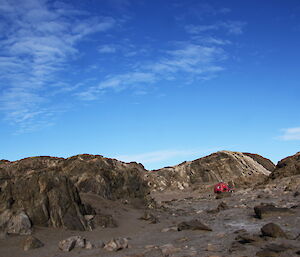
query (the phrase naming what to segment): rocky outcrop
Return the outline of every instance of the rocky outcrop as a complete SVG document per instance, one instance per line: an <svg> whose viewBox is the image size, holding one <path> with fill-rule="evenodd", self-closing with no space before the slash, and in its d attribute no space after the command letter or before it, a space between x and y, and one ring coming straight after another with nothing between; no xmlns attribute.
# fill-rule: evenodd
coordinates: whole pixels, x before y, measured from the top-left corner
<svg viewBox="0 0 300 257"><path fill-rule="evenodd" d="M124 163L117 160L105 158L99 155L89 155L85 154L72 157L66 159L46 156L28 158L13 162L5 161L0 161L0 226L3 230L7 230L11 220L22 211L24 215L29 217L30 222L34 225L42 226L61 227L73 230L85 230L91 228L84 216L91 214L95 214L90 206L84 206L81 200L79 193L91 192L107 199L113 200L123 198L140 198L145 199L148 193L148 188L143 179L144 168L141 164L133 163Z"/></svg>
<svg viewBox="0 0 300 257"><path fill-rule="evenodd" d="M80 191L85 193L90 192L102 196L103 198L112 200L129 197L130 198L134 197L143 198L148 194L148 188L143 179L143 174L147 172L142 165L134 162L130 163L126 163L113 159L105 158L99 155L86 155L79 155L71 157L65 160L61 166L61 171L69 177L73 181Z"/></svg>
<svg viewBox="0 0 300 257"><path fill-rule="evenodd" d="M286 158L285 158L278 162L275 169L270 175L270 179L274 179L288 177L298 175L300 175L300 152L299 152L294 155Z"/></svg>
<svg viewBox="0 0 300 257"><path fill-rule="evenodd" d="M35 225L41 226L62 227L74 230L82 230L86 229L86 222L83 216L85 212L84 206L81 202L78 191L70 180L65 176L52 172L43 171L41 172L28 172L23 175L9 174L9 177L1 180L0 189L0 213L10 212L12 215L12 219L21 215L13 215L14 213L18 213L21 209L24 216L28 216L31 222ZM7 229L11 228L10 227L8 222Z"/></svg>
<svg viewBox="0 0 300 257"><path fill-rule="evenodd" d="M267 169L267 170L272 172L275 168L275 164L270 160L260 155L251 153L246 153L244 152L243 154L248 156L252 158L255 161L260 164L266 169Z"/></svg>
<svg viewBox="0 0 300 257"><path fill-rule="evenodd" d="M153 171L147 175L147 180L149 181L149 185L156 190L175 189L181 189L206 184L210 184L221 181L232 182L237 186L246 185L262 180L268 176L273 169L273 165L271 165L271 161L253 154L244 154L239 152L221 151L196 160L182 163L172 167L167 167L159 170Z"/></svg>
<svg viewBox="0 0 300 257"><path fill-rule="evenodd" d="M79 191L84 193L89 192L102 196L103 198L112 200L129 197L137 197L142 198L148 193L146 184L143 179L143 175L146 171L142 165L133 162L131 163L125 163L114 159L106 158L100 155L93 155L83 154L75 156L66 159L46 156L26 158L18 161L12 162L5 161L0 164L0 177L5 178L5 176L22 175L30 174L44 171L67 176L75 185L79 190Z"/></svg>
<svg viewBox="0 0 300 257"><path fill-rule="evenodd" d="M278 162L278 163L275 168L270 175L264 182L263 184L268 187L272 188L281 189L285 191L295 191L295 192L300 190L300 152L299 152L295 154L295 155L287 157Z"/></svg>

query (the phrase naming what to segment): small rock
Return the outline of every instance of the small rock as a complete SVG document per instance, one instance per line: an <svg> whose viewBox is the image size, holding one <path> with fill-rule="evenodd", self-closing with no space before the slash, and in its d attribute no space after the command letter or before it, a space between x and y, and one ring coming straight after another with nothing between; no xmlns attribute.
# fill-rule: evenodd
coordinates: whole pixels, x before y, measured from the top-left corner
<svg viewBox="0 0 300 257"><path fill-rule="evenodd" d="M85 242L86 240L80 236L73 236L61 241L60 241L58 245L59 249L66 252L70 251L74 248L76 247L83 248L85 247Z"/></svg>
<svg viewBox="0 0 300 257"><path fill-rule="evenodd" d="M198 220L196 219L193 220L184 222L181 222L178 226L178 231L187 230L197 230L212 231L212 229Z"/></svg>
<svg viewBox="0 0 300 257"><path fill-rule="evenodd" d="M272 223L269 223L265 225L261 228L262 235L265 236L276 238L279 237L287 238L287 236L285 232L276 224Z"/></svg>
<svg viewBox="0 0 300 257"><path fill-rule="evenodd" d="M109 242L105 244L104 249L108 251L118 251L123 249L128 248L128 240L125 238L120 238L116 239L113 239L109 241Z"/></svg>
<svg viewBox="0 0 300 257"><path fill-rule="evenodd" d="M164 228L160 231L163 232L165 233L166 232L174 231L178 231L178 228L175 226L172 227Z"/></svg>
<svg viewBox="0 0 300 257"><path fill-rule="evenodd" d="M209 243L208 245L207 243L206 251L215 251L215 249L214 245Z"/></svg>
<svg viewBox="0 0 300 257"><path fill-rule="evenodd" d="M43 247L44 245L40 240L33 236L29 236L25 238L22 243L22 247L24 251L26 251L37 248Z"/></svg>

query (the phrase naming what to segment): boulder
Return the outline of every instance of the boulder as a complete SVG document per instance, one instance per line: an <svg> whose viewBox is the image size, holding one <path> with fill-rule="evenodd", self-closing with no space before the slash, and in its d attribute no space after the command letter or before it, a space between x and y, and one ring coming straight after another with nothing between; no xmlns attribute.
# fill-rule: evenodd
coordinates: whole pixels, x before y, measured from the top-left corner
<svg viewBox="0 0 300 257"><path fill-rule="evenodd" d="M31 235L32 231L32 225L27 215L24 211L14 212L11 210L5 209L0 215L0 229L3 233L8 234Z"/></svg>
<svg viewBox="0 0 300 257"><path fill-rule="evenodd" d="M32 233L31 224L31 223L27 215L22 211L17 214L13 215L10 219L7 225L7 229L6 230L8 234L31 235L30 234Z"/></svg>
<svg viewBox="0 0 300 257"><path fill-rule="evenodd" d="M26 251L37 248L43 247L44 245L40 240L33 236L27 236L22 242L22 247L24 251Z"/></svg>
<svg viewBox="0 0 300 257"><path fill-rule="evenodd" d="M260 219L271 216L275 216L290 215L294 214L294 213L291 209L287 208L282 208L276 207L272 204L261 204L259 205L254 207L254 211L256 215L256 217Z"/></svg>
<svg viewBox="0 0 300 257"><path fill-rule="evenodd" d="M212 231L212 229L198 220L197 219L193 219L193 220L181 222L182 223L178 224L178 231L187 230L197 230Z"/></svg>
<svg viewBox="0 0 300 257"><path fill-rule="evenodd" d="M283 231L279 225L273 223L269 223L265 225L261 228L262 235L265 236L276 238L279 237L287 238L287 236L285 232Z"/></svg>

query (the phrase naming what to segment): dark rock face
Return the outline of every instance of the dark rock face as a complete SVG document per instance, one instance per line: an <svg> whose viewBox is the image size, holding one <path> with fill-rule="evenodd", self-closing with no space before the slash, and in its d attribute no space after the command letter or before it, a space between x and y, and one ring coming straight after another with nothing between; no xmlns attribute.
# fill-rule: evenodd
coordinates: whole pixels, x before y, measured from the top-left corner
<svg viewBox="0 0 300 257"><path fill-rule="evenodd" d="M70 178L75 184L81 192L90 192L112 200L129 197L135 197L142 198L146 196L148 192L148 188L143 179L143 174L147 172L141 164L133 163L126 163L113 159L105 158L98 155L79 155L66 159L61 167L62 172L70 177Z"/></svg>
<svg viewBox="0 0 300 257"><path fill-rule="evenodd" d="M272 162L257 155L245 154L239 152L221 151L196 160L188 162L184 162L176 166L163 168L164 169L157 170L147 174L147 179L151 187L157 190L161 191L167 188L174 189L183 189L191 186L216 183L220 181L233 182L236 186L245 185L249 185L255 182L262 181L268 176L273 169Z"/></svg>
<svg viewBox="0 0 300 257"><path fill-rule="evenodd" d="M57 227L62 227L73 230L84 230L89 228L83 215L91 214L95 214L91 208L82 204L79 194L79 192L92 192L104 198L113 200L123 198L136 198L146 199L148 192L148 188L143 179L143 174L145 170L142 165L135 163L126 163L96 155L78 155L67 159L43 156L28 158L13 162L1 161L0 166L0 214L6 210L16 212L23 209L33 225Z"/></svg>
<svg viewBox="0 0 300 257"><path fill-rule="evenodd" d="M39 172L30 174L17 176L12 176L1 183L0 202L0 212L3 212L8 209L14 212L23 209L33 224L41 226L63 227L68 229L77 230L82 230L86 229L86 224L83 216L84 212L84 207L82 204L77 190L69 179L65 176L51 172Z"/></svg>
<svg viewBox="0 0 300 257"><path fill-rule="evenodd" d="M300 175L300 152L299 152L295 154L295 155L287 157L277 163L275 170L270 174L270 179L274 179L288 177L298 175Z"/></svg>

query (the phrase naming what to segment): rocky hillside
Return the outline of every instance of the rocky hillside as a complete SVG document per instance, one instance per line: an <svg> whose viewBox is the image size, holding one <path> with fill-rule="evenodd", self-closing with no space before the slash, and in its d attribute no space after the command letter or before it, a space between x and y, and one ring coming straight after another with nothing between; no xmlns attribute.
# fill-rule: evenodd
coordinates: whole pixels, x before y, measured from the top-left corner
<svg viewBox="0 0 300 257"><path fill-rule="evenodd" d="M299 152L295 154L295 155L287 157L278 162L274 170L270 175L264 182L264 184L278 189L281 188L285 190L286 191L300 191L300 152Z"/></svg>
<svg viewBox="0 0 300 257"><path fill-rule="evenodd" d="M270 179L274 179L288 177L298 175L300 175L300 152L299 152L295 154L295 155L287 157L278 162L275 169L270 175Z"/></svg>
<svg viewBox="0 0 300 257"><path fill-rule="evenodd" d="M88 229L84 215L90 214L87 206L82 203L79 193L93 193L110 200L134 198L145 199L148 193L148 188L142 177L146 171L141 164L133 163L124 163L117 160L105 158L99 155L78 155L66 159L62 158L48 157L34 157L12 162L2 160L0 164L0 228L9 227L9 224L18 224L12 220L18 219L19 224L24 223L24 216L29 228L31 222L35 225L43 226L60 227L83 230Z"/></svg>
<svg viewBox="0 0 300 257"><path fill-rule="evenodd" d="M258 155L245 153L225 151L221 151L196 160L182 163L178 165L157 170L147 174L147 178L149 186L160 191L167 189L182 189L190 187L194 187L206 185L210 185L216 182L221 181L233 182L236 186L247 185L263 179L270 174L275 165L270 161Z"/></svg>

